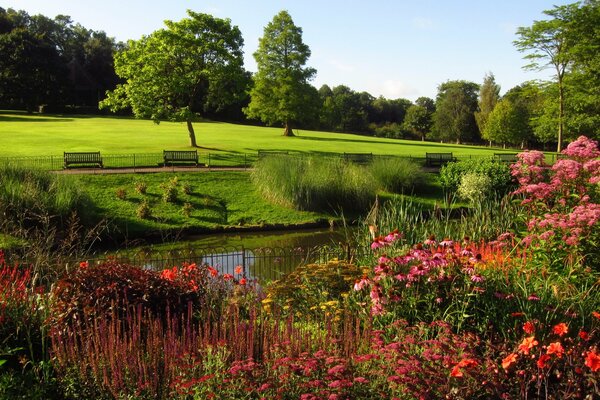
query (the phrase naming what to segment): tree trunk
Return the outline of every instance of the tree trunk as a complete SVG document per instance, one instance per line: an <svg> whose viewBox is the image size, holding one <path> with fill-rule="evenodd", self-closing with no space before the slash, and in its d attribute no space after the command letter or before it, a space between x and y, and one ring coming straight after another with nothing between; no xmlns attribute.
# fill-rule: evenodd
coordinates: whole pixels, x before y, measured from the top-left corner
<svg viewBox="0 0 600 400"><path fill-rule="evenodd" d="M563 136L564 122L564 90L561 77L560 76L558 81L559 91L559 120L558 135L557 152L560 153L562 149Z"/></svg>
<svg viewBox="0 0 600 400"><path fill-rule="evenodd" d="M295 136L292 130L291 125L289 120L286 120L285 125L284 132L283 136Z"/></svg>
<svg viewBox="0 0 600 400"><path fill-rule="evenodd" d="M189 134L190 140L190 145L193 147L198 147L196 141L195 133L194 130L191 119L188 119L187 122L187 126Z"/></svg>
<svg viewBox="0 0 600 400"><path fill-rule="evenodd" d="M424 142L425 140L425 136L424 132L421 136L421 141Z"/></svg>

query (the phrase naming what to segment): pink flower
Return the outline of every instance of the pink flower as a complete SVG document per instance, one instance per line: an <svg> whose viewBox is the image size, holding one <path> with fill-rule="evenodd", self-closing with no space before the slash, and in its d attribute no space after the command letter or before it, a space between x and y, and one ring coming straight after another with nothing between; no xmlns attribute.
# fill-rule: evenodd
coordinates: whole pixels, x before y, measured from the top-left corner
<svg viewBox="0 0 600 400"><path fill-rule="evenodd" d="M562 154L572 157L583 159L592 159L600 157L600 152L598 149L598 142L595 141L584 136L580 136L577 140L569 144L566 149L562 150Z"/></svg>
<svg viewBox="0 0 600 400"><path fill-rule="evenodd" d="M368 278L365 276L361 279L356 281L354 285L354 290L356 291L360 291L370 283Z"/></svg>

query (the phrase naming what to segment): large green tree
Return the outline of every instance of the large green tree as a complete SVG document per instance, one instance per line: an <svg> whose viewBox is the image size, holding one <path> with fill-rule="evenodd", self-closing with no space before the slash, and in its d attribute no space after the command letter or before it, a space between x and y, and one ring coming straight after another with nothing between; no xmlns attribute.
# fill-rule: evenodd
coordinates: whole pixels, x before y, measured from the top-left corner
<svg viewBox="0 0 600 400"><path fill-rule="evenodd" d="M430 131L432 126L432 113L424 106L415 104L409 107L406 113L403 124L404 128L410 131L414 134L420 137L423 142L426 136Z"/></svg>
<svg viewBox="0 0 600 400"><path fill-rule="evenodd" d="M525 138L524 134L528 131L528 123L526 110L508 99L504 99L499 101L489 115L482 135L491 142L502 143L503 145L510 144L515 144L522 143Z"/></svg>
<svg viewBox="0 0 600 400"><path fill-rule="evenodd" d="M478 109L475 113L475 119L483 139L488 140L491 144L492 139L486 136L486 125L490 114L494 109L500 98L500 86L495 81L494 74L490 73L485 75L483 83L480 88L478 104Z"/></svg>
<svg viewBox="0 0 600 400"><path fill-rule="evenodd" d="M198 13L188 10L188 17L178 22L165 21L166 29L158 30L136 41L129 41L126 49L115 56L115 68L117 73L125 82L109 93L107 99L101 102L101 106L116 110L131 107L135 116L141 118L150 118L158 124L161 120L186 121L191 145L197 147L196 139L193 123L206 108L213 106L224 106L243 93L243 88L237 87L236 82L245 82L242 52L243 40L240 30L227 19L219 19L207 14Z"/></svg>
<svg viewBox="0 0 600 400"><path fill-rule="evenodd" d="M434 121L433 130L434 137L439 140L454 141L457 143L467 140L474 140L478 138L479 134L478 128L475 120L474 113L477 109L477 101L479 85L475 83L461 80L456 81L448 81L442 84L438 88L438 94L436 98L436 110L433 116Z"/></svg>
<svg viewBox="0 0 600 400"><path fill-rule="evenodd" d="M312 121L317 118L320 104L318 91L308 82L316 75L316 70L305 66L311 53L309 48L302 40L302 29L295 25L288 11L280 11L264 29L264 36L260 38L258 50L254 54L258 70L254 77L254 86L250 93L251 100L245 111L248 117L258 119L269 125L284 124L284 136L293 136L292 125Z"/></svg>
<svg viewBox="0 0 600 400"><path fill-rule="evenodd" d="M554 76L557 87L558 97L558 120L557 151L561 152L564 137L565 117L565 76L573 62L573 43L572 38L569 34L573 21L574 16L577 12L579 3L560 6L556 6L551 10L543 12L552 19L536 21L529 27L520 27L517 31L518 39L513 42L519 51L526 52L525 58L531 62L523 68L537 70L545 69L550 66L554 69Z"/></svg>

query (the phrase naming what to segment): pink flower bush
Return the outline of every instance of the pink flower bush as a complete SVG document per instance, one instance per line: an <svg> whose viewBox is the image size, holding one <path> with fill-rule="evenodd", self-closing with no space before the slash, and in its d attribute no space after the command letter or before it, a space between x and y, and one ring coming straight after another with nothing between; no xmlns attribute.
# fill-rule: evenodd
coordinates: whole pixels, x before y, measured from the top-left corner
<svg viewBox="0 0 600 400"><path fill-rule="evenodd" d="M513 193L524 197L522 203L526 208L529 215L527 226L530 235L523 240L523 244L558 247L579 245L581 239L595 229L600 218L600 206L595 198L598 189L593 186L600 182L600 160L595 159L600 156L597 141L581 136L567 147L562 153L565 158L559 159L552 167L546 164L542 153L537 151L525 152L518 155L518 162L511 166L512 174L521 186Z"/></svg>

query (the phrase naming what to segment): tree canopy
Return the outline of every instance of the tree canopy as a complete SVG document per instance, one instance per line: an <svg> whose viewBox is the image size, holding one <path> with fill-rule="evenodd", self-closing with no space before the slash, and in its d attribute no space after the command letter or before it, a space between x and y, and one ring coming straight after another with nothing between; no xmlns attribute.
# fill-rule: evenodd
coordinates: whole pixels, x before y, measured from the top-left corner
<svg viewBox="0 0 600 400"><path fill-rule="evenodd" d="M490 73L485 75L483 83L480 88L478 104L478 109L475 113L476 122L483 139L487 140L491 142L493 140L486 136L486 125L490 114L494 109L500 98L500 86L495 81L494 74Z"/></svg>
<svg viewBox="0 0 600 400"><path fill-rule="evenodd" d="M438 88L438 94L436 98L436 110L434 116L434 122L433 133L436 139L443 140L460 142L475 139L480 136L478 130L475 120L474 113L477 109L477 98L479 87L476 83L460 80L456 81L448 81L442 84Z"/></svg>
<svg viewBox="0 0 600 400"><path fill-rule="evenodd" d="M244 83L244 75L242 52L243 40L240 30L227 19L219 19L207 14L198 13L188 10L188 17L178 22L165 21L166 28L157 31L136 41L129 41L126 48L115 56L115 68L118 75L127 82L117 86L100 105L115 110L131 107L135 116L142 118L150 118L158 123L162 120L183 121L187 123L191 147L198 147L192 122L209 106L222 106L233 100L244 91L238 84Z"/></svg>
<svg viewBox="0 0 600 400"><path fill-rule="evenodd" d="M250 93L251 100L245 111L248 117L259 119L269 125L283 123L285 136L293 136L292 124L309 122L317 119L319 106L319 98L317 90L309 83L316 73L315 69L305 66L311 53L309 48L302 40L302 29L296 26L287 11L280 11L264 29L264 35L260 38L258 50L254 54L258 70L254 77L254 86Z"/></svg>

